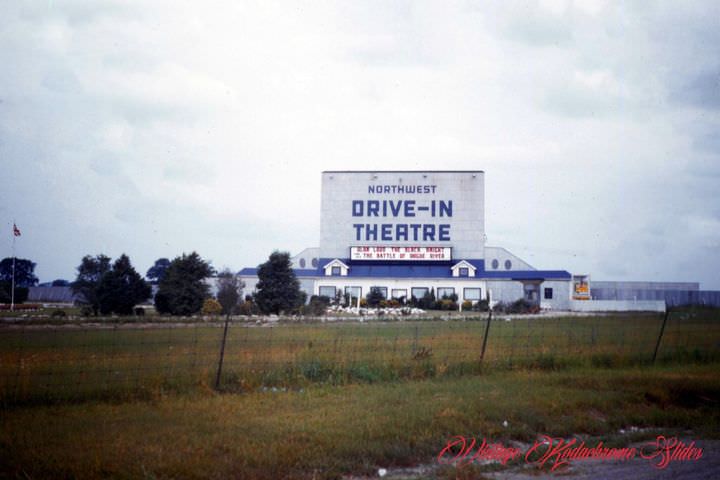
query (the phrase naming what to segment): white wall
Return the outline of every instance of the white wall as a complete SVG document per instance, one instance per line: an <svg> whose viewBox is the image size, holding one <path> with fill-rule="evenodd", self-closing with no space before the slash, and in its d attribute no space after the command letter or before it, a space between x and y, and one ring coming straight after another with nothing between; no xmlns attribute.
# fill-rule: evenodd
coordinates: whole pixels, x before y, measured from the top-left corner
<svg viewBox="0 0 720 480"><path fill-rule="evenodd" d="M305 249L291 258L292 268L295 269L314 269L318 267L319 248L315 247L311 247Z"/></svg>
<svg viewBox="0 0 720 480"><path fill-rule="evenodd" d="M460 302L464 301L463 292L463 288L482 288L481 294L483 299L485 297L487 290L486 282L482 280L454 279L394 279L372 278L334 277L329 276L319 278L315 283L313 294L318 295L320 286L334 286L341 289L344 294L344 287L362 287L362 297L365 297L372 287L387 287L388 291L388 297L391 297L392 289L407 289L407 298L410 299L411 293L411 289L414 287L434 288L437 296L437 288L454 288Z"/></svg>
<svg viewBox="0 0 720 480"><path fill-rule="evenodd" d="M540 286L540 305L542 309L570 311L571 293L571 283L568 279L567 281L545 281ZM544 299L544 288L553 288L553 299Z"/></svg>
<svg viewBox="0 0 720 480"><path fill-rule="evenodd" d="M523 288L521 283L507 280L496 280L492 281L487 281L487 286L491 290L492 302L512 302L524 297L523 296Z"/></svg>
<svg viewBox="0 0 720 480"><path fill-rule="evenodd" d="M309 295L319 295L319 286L333 286L340 289L344 294L344 287L362 287L362 297L366 296L372 286L387 287L389 298L393 289L407 289L408 300L411 295L411 288L416 287L434 288L437 296L437 288L454 288L460 302L464 301L463 288L482 288L482 298L485 298L490 289L493 302L513 302L523 297L523 287L521 282L505 280L488 280L469 278L429 279L402 279L345 277L327 276L328 277L300 278L301 288ZM571 305L570 295L571 289L570 281L545 281L540 286L541 308L553 310L571 310ZM250 294L255 290L258 279L254 276L239 276L245 283L244 294ZM543 299L545 287L553 288L553 299L549 300ZM612 310L612 306L602 301L603 309L608 311ZM572 304L585 303L589 302L575 302ZM644 302L634 302L639 305ZM599 311L590 309L586 311ZM625 310L633 310L632 307Z"/></svg>
<svg viewBox="0 0 720 480"><path fill-rule="evenodd" d="M539 292L540 294L540 307L543 309L558 310L570 310L570 301L571 281L555 280L557 281L545 281L540 284ZM524 297L523 285L520 281L500 280L486 281L491 293L493 302L502 302L506 303L513 302ZM544 288L553 288L553 299L544 299Z"/></svg>
<svg viewBox="0 0 720 480"><path fill-rule="evenodd" d="M517 270L522 271L535 270L535 268L526 262L502 247L485 247L484 251L485 259L485 271L510 271ZM493 260L497 260L497 268L494 268ZM510 269L506 268L506 262L510 261Z"/></svg>

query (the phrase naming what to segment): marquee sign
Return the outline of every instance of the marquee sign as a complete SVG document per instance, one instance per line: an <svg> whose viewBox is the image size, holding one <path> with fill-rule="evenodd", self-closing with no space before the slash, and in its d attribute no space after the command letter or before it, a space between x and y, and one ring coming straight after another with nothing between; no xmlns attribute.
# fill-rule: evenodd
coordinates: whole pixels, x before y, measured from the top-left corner
<svg viewBox="0 0 720 480"><path fill-rule="evenodd" d="M361 261L374 261L378 260L391 261L448 261L452 260L452 247L409 246L350 246L350 259Z"/></svg>

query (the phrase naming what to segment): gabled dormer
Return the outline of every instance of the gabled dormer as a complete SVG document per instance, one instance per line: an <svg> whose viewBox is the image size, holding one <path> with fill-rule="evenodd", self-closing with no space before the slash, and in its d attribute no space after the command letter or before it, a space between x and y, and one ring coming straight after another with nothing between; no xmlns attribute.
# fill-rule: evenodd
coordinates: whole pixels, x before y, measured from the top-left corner
<svg viewBox="0 0 720 480"><path fill-rule="evenodd" d="M451 267L452 275L454 277L475 277L476 272L477 268L470 263L464 260L460 261Z"/></svg>
<svg viewBox="0 0 720 480"><path fill-rule="evenodd" d="M347 276L349 269L348 265L347 265L338 259L335 259L323 266L325 276Z"/></svg>

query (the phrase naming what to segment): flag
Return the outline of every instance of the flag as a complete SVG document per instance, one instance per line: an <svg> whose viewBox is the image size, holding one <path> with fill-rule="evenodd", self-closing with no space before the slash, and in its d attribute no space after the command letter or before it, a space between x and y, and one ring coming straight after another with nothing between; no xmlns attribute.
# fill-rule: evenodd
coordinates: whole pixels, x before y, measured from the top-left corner
<svg viewBox="0 0 720 480"><path fill-rule="evenodd" d="M21 234L21 233L17 226L16 226L14 222L13 227L13 235L17 237L22 235Z"/></svg>

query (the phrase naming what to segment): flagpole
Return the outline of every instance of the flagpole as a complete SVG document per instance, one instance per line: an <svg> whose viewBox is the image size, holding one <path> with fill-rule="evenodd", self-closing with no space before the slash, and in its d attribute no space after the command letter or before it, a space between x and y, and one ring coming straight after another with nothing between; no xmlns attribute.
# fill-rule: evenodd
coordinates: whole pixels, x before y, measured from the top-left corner
<svg viewBox="0 0 720 480"><path fill-rule="evenodd" d="M10 311L14 311L14 307L15 285L15 243L16 239L15 230L15 222L13 222L13 229L12 236L13 234L12 251L13 260L12 267L11 292L11 304Z"/></svg>

